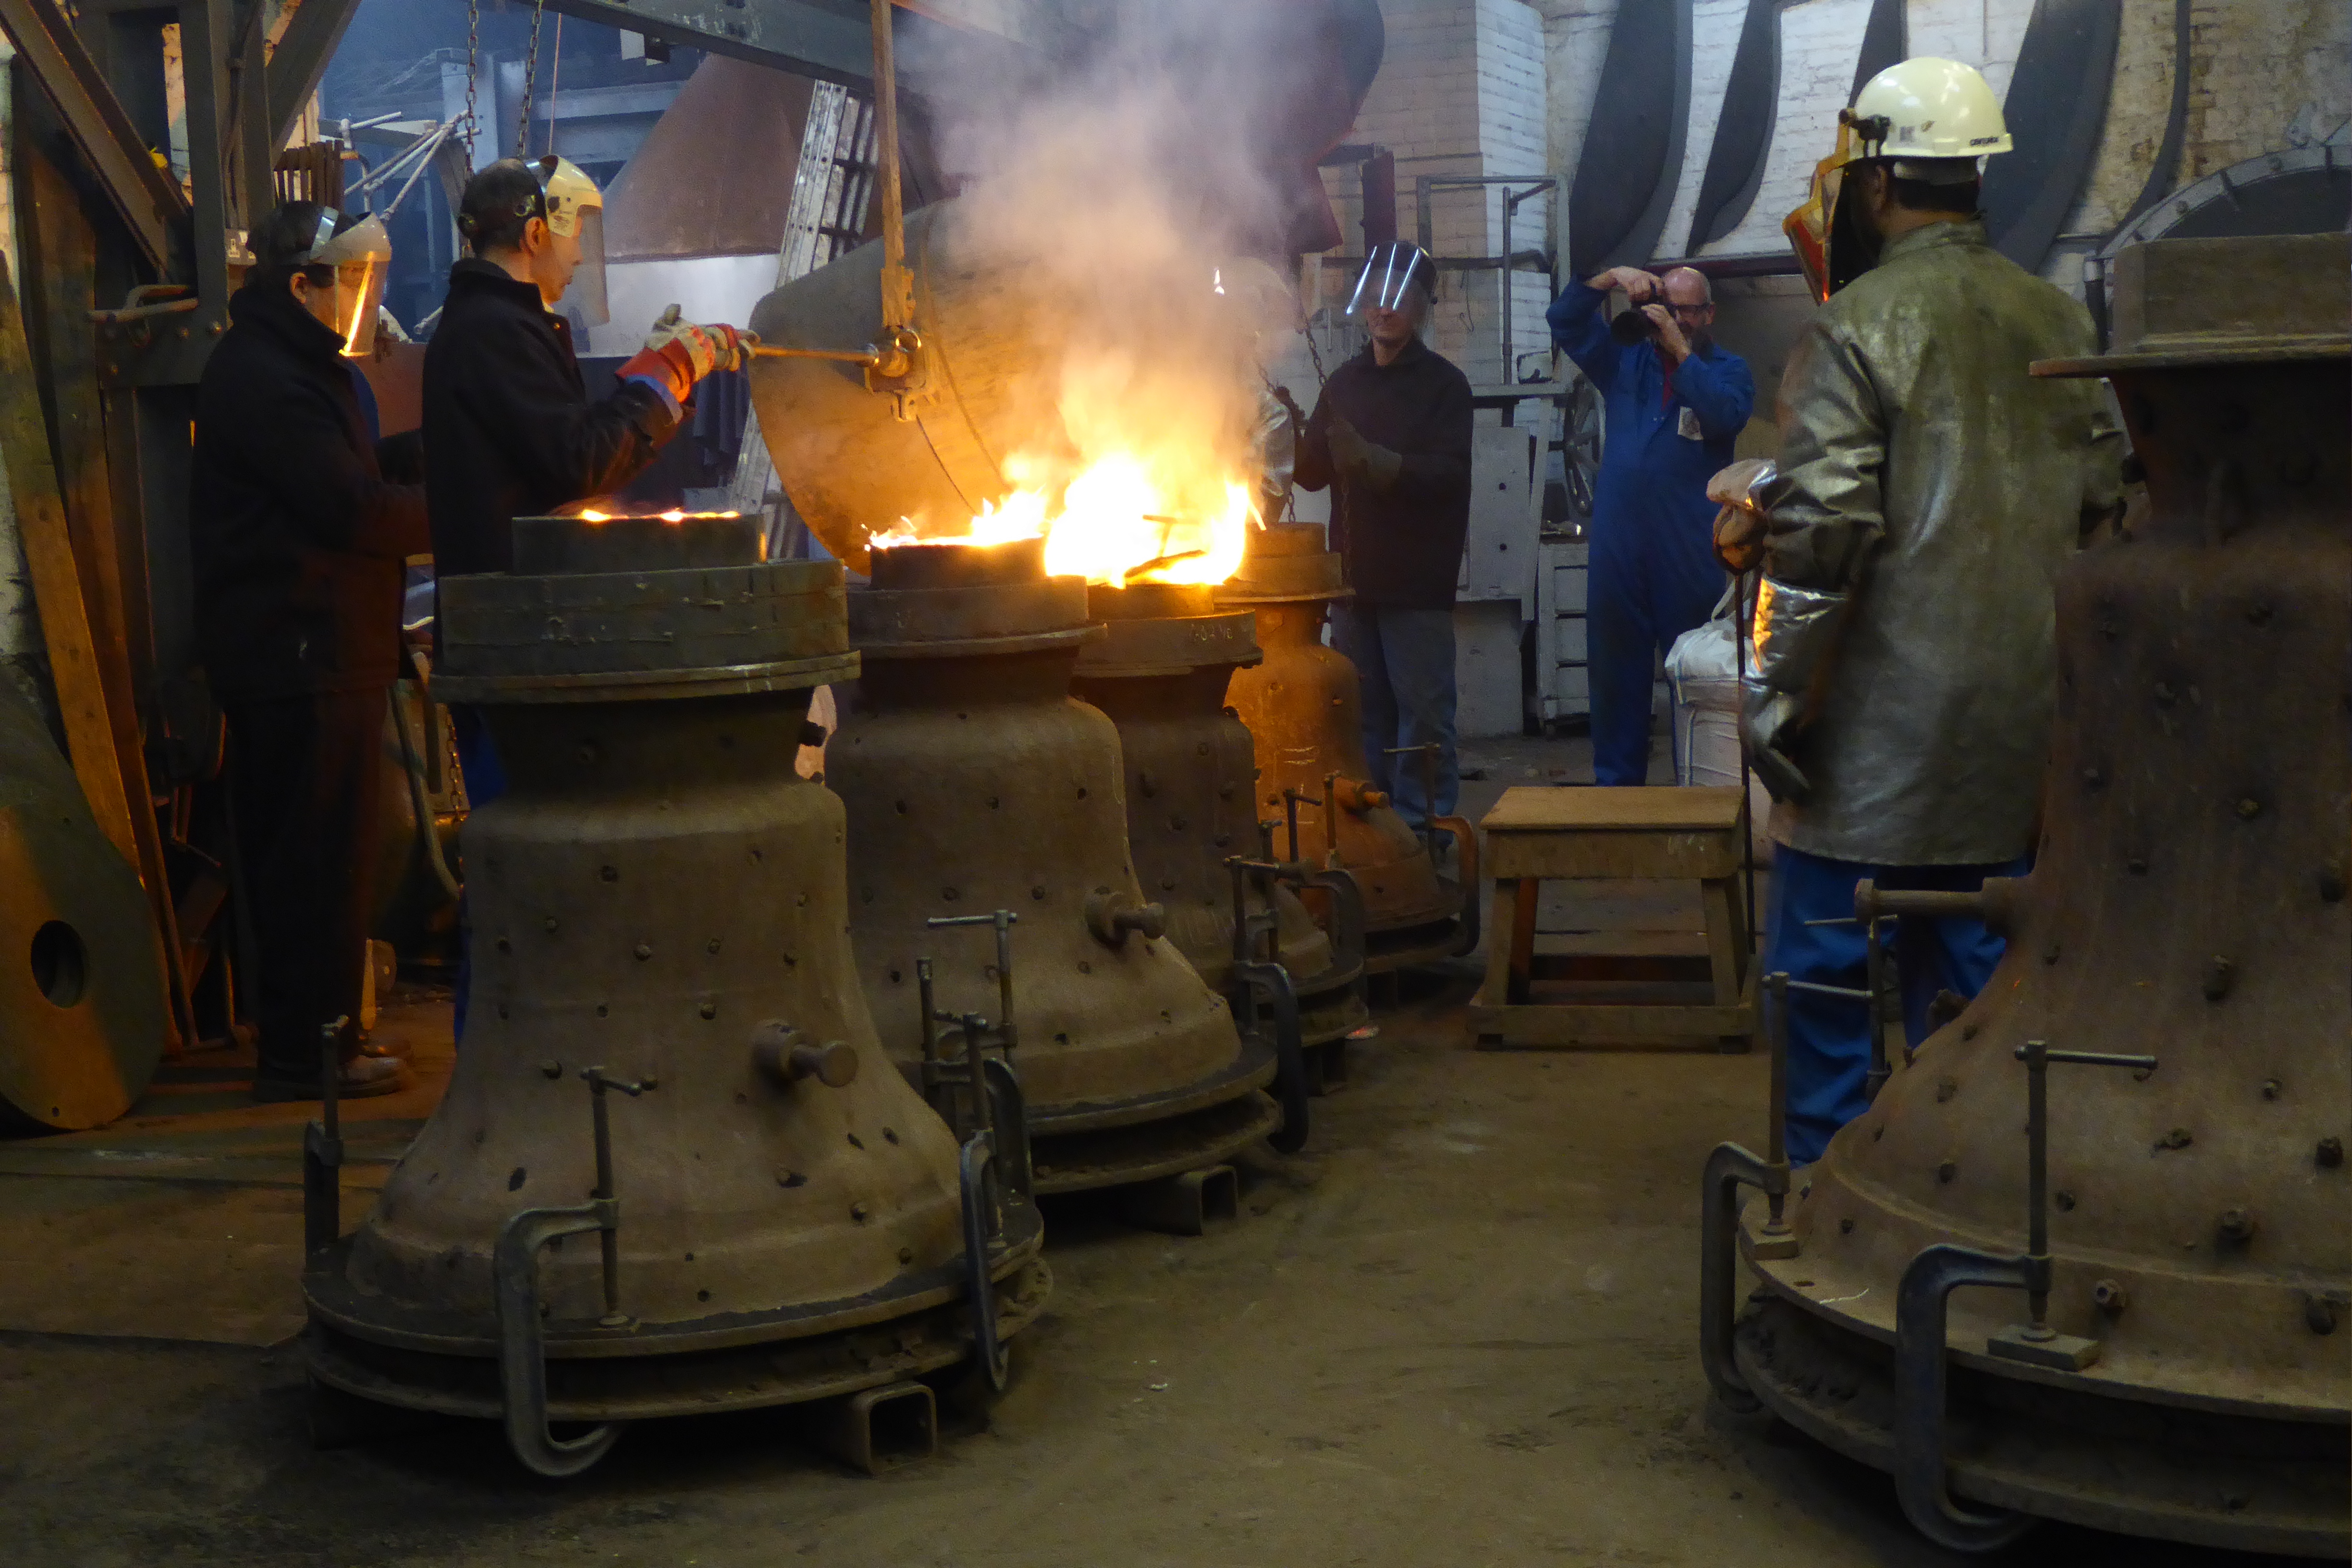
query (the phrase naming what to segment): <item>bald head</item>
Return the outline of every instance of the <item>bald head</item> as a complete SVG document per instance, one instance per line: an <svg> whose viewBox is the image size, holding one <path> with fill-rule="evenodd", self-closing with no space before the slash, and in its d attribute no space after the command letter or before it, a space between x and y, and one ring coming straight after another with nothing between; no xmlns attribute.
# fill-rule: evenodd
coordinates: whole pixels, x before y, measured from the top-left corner
<svg viewBox="0 0 2352 1568"><path fill-rule="evenodd" d="M1692 268L1681 267L1668 270L1662 279L1669 301L1676 305L1708 306L1712 304L1711 284L1705 274Z"/></svg>
<svg viewBox="0 0 2352 1568"><path fill-rule="evenodd" d="M1686 266L1667 270L1661 280L1664 298L1685 336L1696 346L1709 342L1714 316L1711 285L1706 274Z"/></svg>

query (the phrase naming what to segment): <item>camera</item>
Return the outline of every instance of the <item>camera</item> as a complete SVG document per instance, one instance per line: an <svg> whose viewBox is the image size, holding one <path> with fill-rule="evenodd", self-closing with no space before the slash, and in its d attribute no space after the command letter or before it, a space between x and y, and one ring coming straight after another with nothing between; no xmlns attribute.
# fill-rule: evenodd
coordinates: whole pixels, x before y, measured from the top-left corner
<svg viewBox="0 0 2352 1568"><path fill-rule="evenodd" d="M1621 290L1612 290L1609 331L1613 341L1621 345L1630 346L1658 336L1658 325L1645 314L1642 304L1636 304Z"/></svg>

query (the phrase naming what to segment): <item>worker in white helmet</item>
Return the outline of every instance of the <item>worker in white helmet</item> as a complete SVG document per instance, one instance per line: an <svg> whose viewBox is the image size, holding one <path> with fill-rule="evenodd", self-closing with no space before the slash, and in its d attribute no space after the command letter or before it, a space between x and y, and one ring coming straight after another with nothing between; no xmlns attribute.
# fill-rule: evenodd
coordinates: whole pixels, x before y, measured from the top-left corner
<svg viewBox="0 0 2352 1568"><path fill-rule="evenodd" d="M2030 363L2095 352L2085 308L1991 248L1979 210L1982 160L2012 147L1998 101L1976 69L1924 57L1887 68L1862 88L1788 233L1823 305L1792 353L1780 384L1777 474L1756 496L1769 521L1745 721L1751 753L1776 801L1769 829L1777 846L1765 964L1797 980L1854 989L1864 985L1866 939L1860 926L1808 924L1853 915L1854 885L1964 891L2027 868L2054 702L2053 581L2085 531L2111 513L2119 492L2120 438L2097 384L2032 378ZM1790 997L1789 1141L1793 1162L1816 1160L1838 1128L1864 1110L1871 1013L1861 1002L1804 991ZM1908 1037L1923 1039L1938 994L1972 998L2003 951L1979 921L1906 921L1895 940Z"/></svg>

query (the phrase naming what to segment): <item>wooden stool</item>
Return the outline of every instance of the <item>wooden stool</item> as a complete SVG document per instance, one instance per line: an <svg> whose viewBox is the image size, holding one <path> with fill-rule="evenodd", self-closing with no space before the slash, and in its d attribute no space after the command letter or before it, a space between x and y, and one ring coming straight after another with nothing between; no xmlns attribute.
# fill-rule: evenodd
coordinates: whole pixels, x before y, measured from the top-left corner
<svg viewBox="0 0 2352 1568"><path fill-rule="evenodd" d="M1486 981L1468 1010L1470 1027L1482 1044L1552 1047L1612 1045L1648 1047L1701 1044L1744 1051L1757 1026L1756 979L1737 880L1740 868L1741 793L1738 788L1630 787L1517 787L1507 790L1483 822L1485 867L1496 880ZM1692 879L1700 883L1705 917L1705 952L1643 952L1637 940L1586 954L1538 956L1534 951L1539 887L1548 879Z"/></svg>

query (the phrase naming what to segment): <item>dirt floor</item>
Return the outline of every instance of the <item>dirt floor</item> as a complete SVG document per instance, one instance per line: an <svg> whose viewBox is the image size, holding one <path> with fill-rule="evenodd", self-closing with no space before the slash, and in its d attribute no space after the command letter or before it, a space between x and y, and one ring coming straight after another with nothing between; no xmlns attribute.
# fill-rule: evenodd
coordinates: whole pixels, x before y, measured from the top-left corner
<svg viewBox="0 0 2352 1568"><path fill-rule="evenodd" d="M281 1340L298 1317L299 1199L287 1135L302 1110L172 1135L162 1123L1 1148L0 1563L17 1568L563 1564L694 1568L789 1563L1079 1568L1110 1565L1574 1564L1837 1568L1958 1563L1908 1531L1886 1479L1769 1422L1738 1422L1710 1406L1694 1349L1698 1171L1716 1142L1764 1137L1764 1057L1475 1052L1459 1026L1472 965L1405 994L1355 1052L1349 1087L1319 1102L1307 1151L1251 1163L1241 1218L1191 1240L1124 1229L1097 1204L1049 1209L1055 1293L1045 1318L1018 1342L1014 1385L988 1418L953 1429L938 1458L866 1479L797 1444L779 1417L712 1418L639 1427L588 1478L546 1484L523 1476L488 1425L452 1424L370 1447L318 1452L306 1442L300 1363ZM2122 1568L2252 1568L2256 1561L2049 1529L1996 1562ZM1534 743L1481 752L1489 779L1467 792L1474 816L1505 783L1573 782L1577 745ZM446 1002L403 1008L386 1025L429 1059ZM398 1105L352 1136L388 1159L419 1109Z"/></svg>

